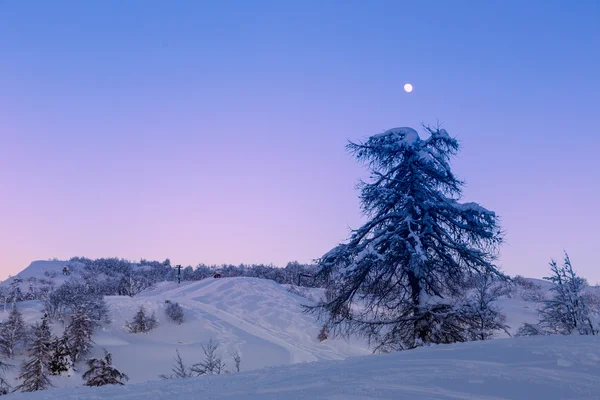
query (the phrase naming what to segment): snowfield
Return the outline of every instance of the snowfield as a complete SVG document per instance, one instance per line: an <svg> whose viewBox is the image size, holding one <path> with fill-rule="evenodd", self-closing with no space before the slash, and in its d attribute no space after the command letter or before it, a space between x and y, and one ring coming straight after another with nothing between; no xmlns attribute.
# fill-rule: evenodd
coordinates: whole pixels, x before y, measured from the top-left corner
<svg viewBox="0 0 600 400"><path fill-rule="evenodd" d="M30 394L12 393L9 398L54 399L287 399L462 399L467 400L528 399L600 399L600 337L552 336L528 338L508 338L507 333L499 333L497 340L435 346L386 355L373 355L364 340L328 339L320 343L317 338L321 325L301 307L324 294L321 289L301 288L303 296L289 292L289 286L258 278L210 278L191 282L164 282L134 297L106 296L112 322L93 334L95 345L90 357L103 356L103 347L112 353L114 365L131 378L124 387L87 388L80 376L86 367L80 362L76 375L69 377L50 377L55 389ZM160 381L158 375L170 373L177 349L188 366L203 359L202 348L211 338L219 342L219 352L229 369L234 370L230 354L237 351L241 356L241 373L180 380ZM512 334L525 322L537 322L536 303L515 292L498 300ZM124 328L126 321L131 320L141 305L157 315L159 326L149 334L130 334ZM59 284L68 277L62 277L62 262L35 262L19 275L25 279L58 272L55 281ZM40 320L43 306L39 301L22 301L17 304L28 325ZM179 326L167 319L164 312L168 301L179 303L185 310L185 322ZM4 360L16 367L6 373L7 381L16 387L19 368L25 357L21 355L14 360ZM539 285L541 294L547 296L551 283L537 280L529 280ZM64 327L56 321L52 326L54 335L61 335ZM598 287L590 287L590 293L599 293ZM0 307L0 321L7 317ZM80 274L75 264L71 275Z"/></svg>
<svg viewBox="0 0 600 400"><path fill-rule="evenodd" d="M73 400L78 399L139 399L152 400L175 399L181 400L204 399L322 399L341 400L362 399L481 400L518 399L562 400L573 399L600 399L600 341L597 337L567 336L548 336L544 337L505 339L430 347L390 354L351 358L344 361L330 361L271 368L235 374L180 380L164 381L118 387L59 389L35 393L10 395L15 399Z"/></svg>

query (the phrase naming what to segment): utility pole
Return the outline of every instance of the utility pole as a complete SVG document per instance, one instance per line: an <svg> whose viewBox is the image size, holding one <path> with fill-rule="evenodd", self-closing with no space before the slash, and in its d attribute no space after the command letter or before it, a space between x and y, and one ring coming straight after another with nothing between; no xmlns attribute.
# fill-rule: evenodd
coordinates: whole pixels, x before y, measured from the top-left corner
<svg viewBox="0 0 600 400"><path fill-rule="evenodd" d="M178 270L178 284L182 283L181 282L181 265L176 265L176 267Z"/></svg>

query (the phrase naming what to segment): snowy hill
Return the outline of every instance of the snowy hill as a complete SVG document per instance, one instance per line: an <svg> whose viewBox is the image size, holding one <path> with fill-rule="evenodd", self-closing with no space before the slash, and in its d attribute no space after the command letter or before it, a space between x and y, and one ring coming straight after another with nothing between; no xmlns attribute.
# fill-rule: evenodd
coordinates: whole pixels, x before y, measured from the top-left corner
<svg viewBox="0 0 600 400"><path fill-rule="evenodd" d="M53 284L58 286L71 277L74 276L80 275L83 266L78 263L63 261L43 261L42 260L32 262L31 264L15 276L0 282L0 287L8 287L15 277L21 278L23 282L20 289L25 290L29 281L33 280L37 280L36 284L40 285L39 280L52 281ZM65 276L62 271L65 266L69 267L71 274L70 276Z"/></svg>
<svg viewBox="0 0 600 400"><path fill-rule="evenodd" d="M114 363L129 373L134 382L157 379L158 375L168 373L177 348L181 353L185 362L192 363L202 359L202 346L212 338L218 341L227 363L229 354L237 350L242 355L242 371L277 365L324 360L337 360L356 355L369 354L368 348L361 341L353 341L351 345L343 340L330 340L320 343L317 339L320 327L312 316L303 313L302 305L307 303L306 299L290 293L283 287L272 281L253 278L227 278L223 279L211 279L179 285L175 283L163 283L154 290L145 292L133 298L118 296L107 297L107 302L111 311L113 323L94 338L97 345L105 348L114 354ZM125 332L122 328L126 321L132 317L140 305L155 312L160 321L159 328L148 334L135 335ZM167 320L164 314L165 300L177 302L184 308L186 320L181 326Z"/></svg>
<svg viewBox="0 0 600 400"><path fill-rule="evenodd" d="M522 338L437 346L390 354L353 358L342 361L313 363L266 369L230 375L156 382L120 387L84 388L12 395L14 399L46 399L50 400L101 399L113 400L124 399L160 400L167 399L189 400L196 399L245 399L249 400L290 399L358 399L485 400L518 399L562 400L569 399L589 400L600 398L600 342L597 337L565 336Z"/></svg>
<svg viewBox="0 0 600 400"><path fill-rule="evenodd" d="M304 313L301 305L309 303L307 299L291 293L283 286L272 281L254 278L231 278L210 279L194 282L185 282L181 284L166 282L133 298L125 296L106 296L112 322L94 335L95 346L91 356L101 356L103 347L112 353L115 365L129 375L131 384L159 379L159 375L169 373L177 348L188 365L202 360L202 346L212 338L219 342L221 355L231 367L230 353L238 351L242 358L241 370L245 371L264 367L325 360L339 360L351 356L370 354L369 350L364 341L335 339L319 342L317 336L321 327L312 316ZM132 334L125 331L124 324L134 316L141 304L149 311L155 311L160 326L148 334ZM177 302L184 308L186 321L178 326L167 319L164 312L166 300ZM28 323L32 323L41 317L42 304L36 301L17 302ZM53 378L56 387L71 387L80 386L84 383L79 376L71 378ZM61 334L63 327L58 323L54 325L54 334ZM0 319L4 320L7 316L0 311ZM15 376L17 371L13 370L7 376Z"/></svg>
<svg viewBox="0 0 600 400"><path fill-rule="evenodd" d="M187 390L193 395L199 390L217 398L238 398L233 394L248 391L248 398L280 398L289 392L293 398L319 398L338 391L347 394L338 398L352 398L349 394L356 392L355 398L369 398L371 390L385 398L387 388L396 390L409 398L504 398L475 396L481 381L490 382L489 377L480 377L486 373L494 376L493 385L501 377L511 382L516 379L515 388L524 388L525 382L511 373L510 368L526 369L524 373L533 383L532 389L550 379L557 388L574 371L573 379L587 382L587 374L597 374L596 364L600 343L594 338L546 338L502 340L509 336L501 332L493 343L472 343L460 346L439 346L393 355L354 359L338 364L312 364L308 367L288 367L280 370L264 368L319 361L341 360L372 353L367 344L361 339L344 340L330 338L320 343L317 338L321 325L301 307L324 294L322 289L301 288L303 296L292 293L289 285L281 285L271 280L252 278L210 278L191 282L163 282L134 296L106 296L112 322L96 332L93 337L95 344L91 356L102 356L104 347L112 353L115 366L130 376L126 389L103 389L97 393L131 393L134 398L151 387L161 394L177 385L171 382L155 383L161 374L169 374L177 349L188 366L203 359L203 346L212 338L219 343L219 352L230 369L234 367L230 355L235 352L241 355L241 374L186 381L181 393L183 399ZM513 334L524 322L535 323L537 319L535 298L548 296L551 283L525 278L524 283L499 299L498 303ZM18 275L27 284L44 282L50 274L57 287L69 278L84 274L84 268L76 263L42 261L33 263ZM156 314L160 325L149 334L130 334L123 327L141 307ZM16 303L28 325L40 320L43 307L41 301L29 300ZM167 319L165 313L167 301L180 303L185 313L185 323L177 325ZM412 384L389 383L417 380L429 387L431 383L425 375L428 369L440 376L446 376L435 390L423 391ZM50 377L56 388L82 387L83 381L80 376L85 367L80 365L79 372L73 377ZM10 363L17 367L6 373L9 382L15 386L19 367L24 358L22 354ZM469 381L468 389L453 386L452 379ZM60 335L65 327L56 321L53 325L54 334ZM214 381L223 386L223 392L213 390L207 383ZM535 368L550 374L548 380L533 373ZM506 398L539 398L535 397L519 397L516 392L506 392ZM71 277L62 275L63 265L70 265ZM393 363L409 368L405 376ZM0 307L0 322L8 317ZM563 351L565 346L573 346L573 352ZM570 397L548 397L553 398L587 398L574 395ZM590 287L589 291L598 292L598 287ZM300 386L306 386L306 394L300 390ZM346 392L341 387L356 388ZM143 387L130 386L147 382ZM568 393L557 389L553 393ZM272 386L273 392L264 391ZM366 374L364 379L355 376ZM332 368L339 372L327 372ZM48 395L57 389L42 394Z"/></svg>

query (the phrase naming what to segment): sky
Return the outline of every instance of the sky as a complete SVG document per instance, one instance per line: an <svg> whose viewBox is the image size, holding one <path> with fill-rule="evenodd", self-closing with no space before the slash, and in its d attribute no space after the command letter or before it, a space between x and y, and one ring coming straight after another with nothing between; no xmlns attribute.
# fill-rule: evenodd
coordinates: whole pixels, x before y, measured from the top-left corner
<svg viewBox="0 0 600 400"><path fill-rule="evenodd" d="M393 127L438 123L461 141L462 149L452 166L466 183L464 200L477 202L499 214L506 238L498 263L506 273L537 277L547 276L548 262L568 251L575 269L593 284L600 282L600 265L595 251L599 243L600 214L595 210L600 194L600 74L600 3L596 1L291 1L66 1L0 0L0 279L19 272L33 260L79 256L171 260L173 264L270 263L284 266L288 261L311 262L342 241L362 222L355 184L367 173L344 149L348 140L356 141ZM414 85L413 93L403 92L405 82Z"/></svg>

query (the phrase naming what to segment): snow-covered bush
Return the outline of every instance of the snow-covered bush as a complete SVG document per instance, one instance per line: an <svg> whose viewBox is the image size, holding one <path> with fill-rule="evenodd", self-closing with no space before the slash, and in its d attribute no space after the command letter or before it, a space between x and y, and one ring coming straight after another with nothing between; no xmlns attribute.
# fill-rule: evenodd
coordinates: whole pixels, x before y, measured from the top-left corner
<svg viewBox="0 0 600 400"><path fill-rule="evenodd" d="M184 322L184 311L182 307L177 303L169 302L165 310L165 313L168 318L172 321L178 324L180 324Z"/></svg>
<svg viewBox="0 0 600 400"><path fill-rule="evenodd" d="M158 323L154 313L148 316L144 307L141 305L138 311L131 322L127 322L125 326L127 330L131 333L147 333L151 331L156 327Z"/></svg>
<svg viewBox="0 0 600 400"><path fill-rule="evenodd" d="M105 354L104 358L93 358L88 360L87 362L89 370L85 372L82 376L86 381L85 386L91 386L118 385L124 385L123 381L128 381L128 376L112 366L112 359L111 355L108 351L104 350Z"/></svg>

